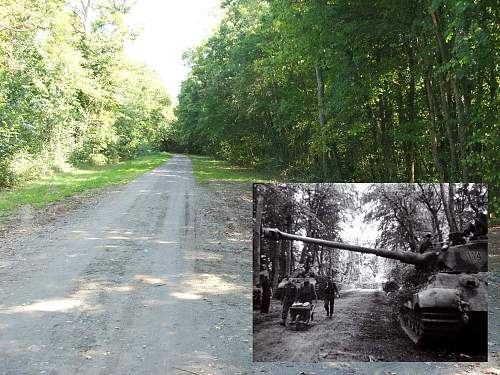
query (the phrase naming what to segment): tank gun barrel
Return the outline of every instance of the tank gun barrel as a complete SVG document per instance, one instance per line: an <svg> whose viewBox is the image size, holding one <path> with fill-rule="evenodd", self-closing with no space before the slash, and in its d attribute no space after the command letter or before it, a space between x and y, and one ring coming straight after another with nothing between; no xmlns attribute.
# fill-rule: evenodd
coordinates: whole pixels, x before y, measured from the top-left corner
<svg viewBox="0 0 500 375"><path fill-rule="evenodd" d="M431 252L423 254L418 254L410 252L391 251L382 249L377 249L355 245L314 238L303 236L295 235L283 232L276 228L263 228L263 233L265 237L275 241L284 239L298 241L315 244L322 246L369 254L373 254L381 257L399 260L400 262L416 265L421 265L428 264L432 260L429 258L435 258L437 253Z"/></svg>

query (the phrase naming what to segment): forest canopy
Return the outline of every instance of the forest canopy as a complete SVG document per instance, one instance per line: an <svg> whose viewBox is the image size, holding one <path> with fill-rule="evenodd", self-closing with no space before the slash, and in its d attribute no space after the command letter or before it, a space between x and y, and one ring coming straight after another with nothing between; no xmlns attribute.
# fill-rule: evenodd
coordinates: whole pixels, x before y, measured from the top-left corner
<svg viewBox="0 0 500 375"><path fill-rule="evenodd" d="M125 25L125 17L130 10L130 0L115 0L3 0L0 9L0 187L12 186L28 178L39 177L53 170L65 170L71 164L88 163L101 164L132 157L150 150L159 149L171 117L171 101L157 75L144 65L128 58L124 51L125 43L136 35Z"/></svg>
<svg viewBox="0 0 500 375"><path fill-rule="evenodd" d="M183 83L176 112L177 118L170 140L179 148L191 152L214 155L238 163L280 170L284 178L295 180L343 182L390 182L443 181L484 182L490 184L491 212L498 212L499 156L498 106L499 68L499 13L496 1L429 0L373 1L320 0L316 1L260 0L225 0L224 4L226 13L219 27L203 45L186 53L186 62L193 70Z"/></svg>

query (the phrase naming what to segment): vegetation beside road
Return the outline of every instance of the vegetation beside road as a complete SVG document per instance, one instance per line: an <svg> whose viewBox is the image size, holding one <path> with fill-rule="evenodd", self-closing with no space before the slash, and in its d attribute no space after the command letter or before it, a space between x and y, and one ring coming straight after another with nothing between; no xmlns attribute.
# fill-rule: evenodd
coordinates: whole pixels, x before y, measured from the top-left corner
<svg viewBox="0 0 500 375"><path fill-rule="evenodd" d="M213 181L227 181L250 182L267 182L276 181L278 176L277 172L267 171L262 171L255 168L238 166L225 161L217 160L209 157L190 155L193 165L194 173L197 180L199 182L205 183Z"/></svg>
<svg viewBox="0 0 500 375"><path fill-rule="evenodd" d="M171 155L167 153L156 153L144 156L133 160L125 161L110 165L100 166L89 165L76 168L66 173L59 173L29 183L16 189L0 191L0 217L4 218L15 209L24 205L31 205L37 208L41 208L46 206L52 202L59 201L71 196L91 190L104 187L128 182L140 175L154 168L169 159Z"/></svg>

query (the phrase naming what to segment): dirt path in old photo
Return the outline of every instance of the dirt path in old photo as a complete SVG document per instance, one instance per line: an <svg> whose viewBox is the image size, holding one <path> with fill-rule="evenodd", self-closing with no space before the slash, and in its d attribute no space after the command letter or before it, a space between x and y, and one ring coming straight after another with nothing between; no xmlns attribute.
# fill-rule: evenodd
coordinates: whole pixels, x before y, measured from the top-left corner
<svg viewBox="0 0 500 375"><path fill-rule="evenodd" d="M355 289L341 292L341 298L336 299L333 319L327 319L321 300L315 306L314 320L308 330L296 331L293 325L288 325L286 329L279 324L281 308L279 301L274 301L270 315L254 314L254 360L265 362L384 362L475 361L487 360L485 356L446 348L419 349L404 335L393 318L385 293L377 290Z"/></svg>
<svg viewBox="0 0 500 375"><path fill-rule="evenodd" d="M239 218L251 211L250 186L227 185L202 187L195 184L190 159L184 156L174 156L170 161L127 185L110 189L90 203L84 204L41 225L35 225L37 215L29 212L0 241L0 374L185 374L191 372L201 374L247 374L251 359L251 334L249 324L241 324L241 315L250 316L250 270L250 231L243 231Z"/></svg>

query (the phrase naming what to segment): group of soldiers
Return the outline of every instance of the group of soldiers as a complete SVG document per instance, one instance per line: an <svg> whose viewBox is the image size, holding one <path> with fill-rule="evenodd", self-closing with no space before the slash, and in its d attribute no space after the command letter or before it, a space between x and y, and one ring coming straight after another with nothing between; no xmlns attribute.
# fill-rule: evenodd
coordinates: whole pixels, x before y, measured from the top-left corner
<svg viewBox="0 0 500 375"><path fill-rule="evenodd" d="M303 283L303 284L300 288L287 276L285 278L286 282L283 288L282 299L282 312L281 316L282 320L279 324L285 326L290 308L295 302L305 303L309 303L311 304L318 299L315 287L306 278ZM335 296L338 296L338 289L332 278L329 278L326 282L325 288L323 290L324 305L328 318L333 317ZM293 323L297 317L292 315L291 319Z"/></svg>

